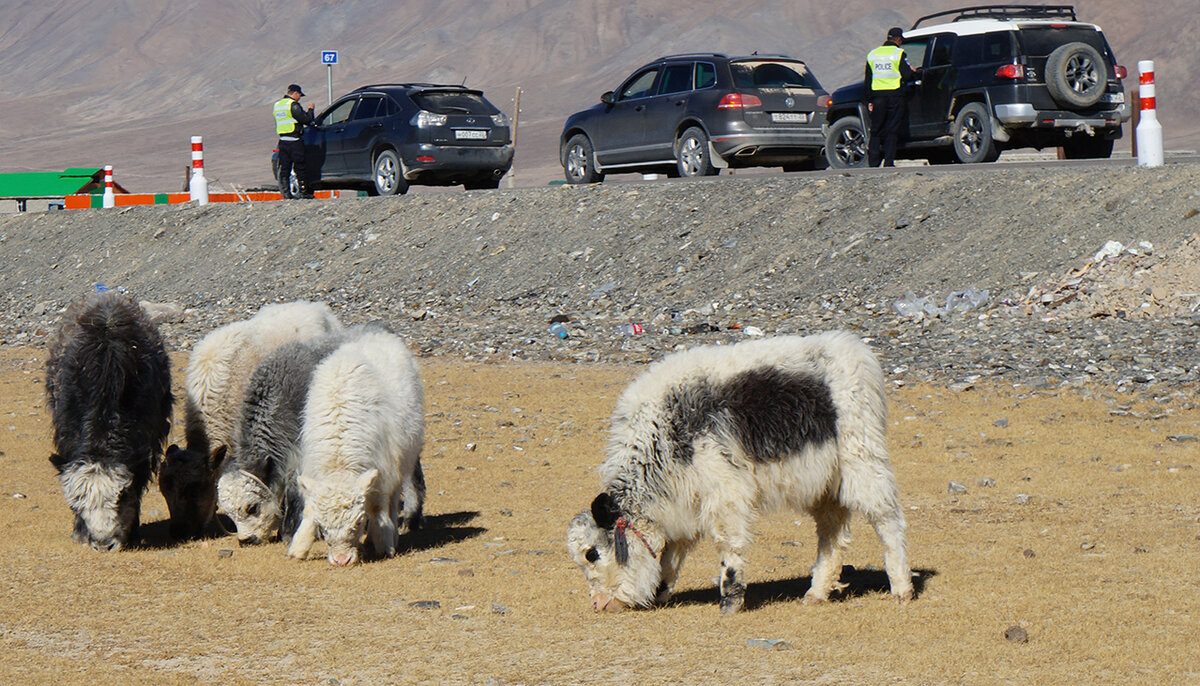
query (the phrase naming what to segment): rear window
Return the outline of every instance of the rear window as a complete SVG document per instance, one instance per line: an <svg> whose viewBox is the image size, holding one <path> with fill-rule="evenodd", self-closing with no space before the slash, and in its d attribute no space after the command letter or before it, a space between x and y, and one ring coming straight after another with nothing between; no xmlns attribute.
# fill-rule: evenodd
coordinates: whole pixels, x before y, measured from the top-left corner
<svg viewBox="0 0 1200 686"><path fill-rule="evenodd" d="M1110 55L1106 41L1101 34L1093 29L1068 27L1058 28L1049 27L1041 28L1033 28L1023 27L1018 33L1018 39L1021 45L1022 53L1032 57L1045 57L1062 45L1073 42L1083 42L1098 50L1103 55Z"/></svg>
<svg viewBox="0 0 1200 686"><path fill-rule="evenodd" d="M500 111L478 93L458 92L445 92L429 91L412 94L411 98L420 109L437 114L460 114L489 115L496 114Z"/></svg>
<svg viewBox="0 0 1200 686"><path fill-rule="evenodd" d="M803 63L799 62L765 61L747 61L730 62L730 68L734 84L738 88L771 88L794 87L814 89L820 89L820 84Z"/></svg>

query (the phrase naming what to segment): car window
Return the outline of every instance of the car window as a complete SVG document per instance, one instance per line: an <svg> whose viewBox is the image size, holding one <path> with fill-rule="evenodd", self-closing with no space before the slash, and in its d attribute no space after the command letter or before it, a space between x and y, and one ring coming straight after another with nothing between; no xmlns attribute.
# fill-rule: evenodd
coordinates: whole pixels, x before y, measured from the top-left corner
<svg viewBox="0 0 1200 686"><path fill-rule="evenodd" d="M816 79L802 62L794 61L786 61L746 60L748 61L731 62L730 67L735 87L742 88L772 88L793 87L817 89L821 87Z"/></svg>
<svg viewBox="0 0 1200 686"><path fill-rule="evenodd" d="M951 62L960 66L968 66L980 64L983 52L982 47L984 34L971 34L973 35L960 36L956 39L952 50L953 56Z"/></svg>
<svg viewBox="0 0 1200 686"><path fill-rule="evenodd" d="M933 67L946 66L951 64L951 60L952 46L954 42L954 36L947 35L945 36L938 36L934 38L933 50L930 59L929 66Z"/></svg>
<svg viewBox="0 0 1200 686"><path fill-rule="evenodd" d="M716 81L715 66L711 63L699 62L695 64L695 88L700 89L712 87Z"/></svg>
<svg viewBox="0 0 1200 686"><path fill-rule="evenodd" d="M651 68L637 74L628 81L622 88L617 99L622 100L645 97L653 94L653 88L658 72L658 68Z"/></svg>
<svg viewBox="0 0 1200 686"><path fill-rule="evenodd" d="M358 106L353 113L353 119L355 120L375 118L380 115L379 109L383 102L383 98L376 96L364 96L360 101Z"/></svg>
<svg viewBox="0 0 1200 686"><path fill-rule="evenodd" d="M906 54L909 65L914 68L923 66L928 45L928 38L922 38L911 41L905 40L902 46L903 50Z"/></svg>
<svg viewBox="0 0 1200 686"><path fill-rule="evenodd" d="M1024 54L1034 57L1045 57L1059 47L1071 42L1083 42L1098 50L1103 54L1107 54L1107 44L1101 33L1089 28L1062 27L1032 28L1025 27L1019 33L1019 40Z"/></svg>
<svg viewBox="0 0 1200 686"><path fill-rule="evenodd" d="M412 99L419 109L439 114L458 114L491 115L499 113L498 109L478 93L458 91L425 91L412 94Z"/></svg>
<svg viewBox="0 0 1200 686"><path fill-rule="evenodd" d="M666 94L684 92L692 89L692 77L694 69L693 63L686 63L684 64L673 64L669 65L665 68L663 77L659 91L660 94Z"/></svg>
<svg viewBox="0 0 1200 686"><path fill-rule="evenodd" d="M319 125L331 125L345 122L349 117L354 106L358 98L351 98L335 105L321 115L317 123Z"/></svg>
<svg viewBox="0 0 1200 686"><path fill-rule="evenodd" d="M1012 34L1007 32L984 34L982 49L984 62L1011 62L1014 58Z"/></svg>

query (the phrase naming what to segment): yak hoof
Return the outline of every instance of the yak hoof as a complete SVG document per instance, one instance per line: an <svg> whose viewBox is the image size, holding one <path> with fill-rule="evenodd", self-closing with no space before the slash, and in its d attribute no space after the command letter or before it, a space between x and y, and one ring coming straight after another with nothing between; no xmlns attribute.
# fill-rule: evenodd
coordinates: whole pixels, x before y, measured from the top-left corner
<svg viewBox="0 0 1200 686"><path fill-rule="evenodd" d="M828 598L811 592L805 594L802 600L802 604L807 605L818 605L828 603Z"/></svg>
<svg viewBox="0 0 1200 686"><path fill-rule="evenodd" d="M720 611L722 615L728 615L737 613L744 607L744 596L739 595L737 596L727 596L722 598L720 602Z"/></svg>

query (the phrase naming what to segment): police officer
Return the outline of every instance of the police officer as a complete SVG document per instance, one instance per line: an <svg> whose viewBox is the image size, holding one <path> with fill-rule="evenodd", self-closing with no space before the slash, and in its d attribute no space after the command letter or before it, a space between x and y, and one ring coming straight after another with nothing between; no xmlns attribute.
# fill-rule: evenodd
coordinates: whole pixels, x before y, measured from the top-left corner
<svg viewBox="0 0 1200 686"><path fill-rule="evenodd" d="M902 84L914 79L919 71L911 68L901 47L903 40L903 30L897 26L888 30L886 41L867 55L865 81L870 113L870 133L868 151L868 162L871 167L880 166L893 167L897 145L906 119L906 105Z"/></svg>
<svg viewBox="0 0 1200 686"><path fill-rule="evenodd" d="M312 105L306 111L298 102L304 95L300 86L296 84L292 84L287 87L286 95L274 104L273 113L279 138L278 147L278 163L279 181L281 192L285 198L293 198L290 188L290 177L293 169L300 183L300 197L309 198L313 197L308 185L304 147L301 137L304 125L311 124L314 118Z"/></svg>

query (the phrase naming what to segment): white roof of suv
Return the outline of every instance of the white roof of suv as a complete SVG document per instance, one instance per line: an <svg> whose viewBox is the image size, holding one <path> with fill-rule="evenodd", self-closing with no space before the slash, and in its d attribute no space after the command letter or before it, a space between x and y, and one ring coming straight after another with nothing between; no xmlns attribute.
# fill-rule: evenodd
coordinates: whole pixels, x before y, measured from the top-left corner
<svg viewBox="0 0 1200 686"><path fill-rule="evenodd" d="M1004 31L1015 31L1022 28L1044 26L1089 28L1100 31L1100 27L1090 23L1074 21L1066 21L1055 19L1022 19L1018 21L995 19L970 19L926 26L904 31L904 35L906 39L941 33L952 33L958 35L972 35Z"/></svg>

